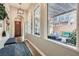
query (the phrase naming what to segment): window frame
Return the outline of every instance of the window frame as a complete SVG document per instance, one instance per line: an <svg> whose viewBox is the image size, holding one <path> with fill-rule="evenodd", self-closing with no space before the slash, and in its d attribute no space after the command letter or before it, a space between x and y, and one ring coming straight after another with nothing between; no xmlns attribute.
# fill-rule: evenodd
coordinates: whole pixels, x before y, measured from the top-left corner
<svg viewBox="0 0 79 59"><path fill-rule="evenodd" d="M78 31L79 33L78 28L78 22L79 16L78 18L79 12L79 7L78 9L79 4L77 2L76 5L77 3L76 8L76 14L77 12L76 21L76 30L77 28L76 33L77 31L76 35L77 33L76 38L76 46L73 46L59 42L60 41L50 40L52 39L48 38L48 34L49 30L48 32L49 27L48 26L49 26L48 13L48 2L47 4L47 40L56 44L64 47L67 48L74 50L78 52L79 52L79 44L78 46L79 42L79 38L78 40L79 36L78 38L79 34Z"/></svg>
<svg viewBox="0 0 79 59"><path fill-rule="evenodd" d="M30 16L30 20L29 17L28 18L28 34L32 34L32 16L31 12L27 14L29 15L28 16ZM30 32L29 31L30 28ZM30 27L29 26L30 24Z"/></svg>
<svg viewBox="0 0 79 59"><path fill-rule="evenodd" d="M29 13L28 11L27 16L26 18L27 18L27 20L26 19L24 24L24 34L28 33L27 34L32 34L32 13L31 12ZM30 28L30 33L28 29ZM30 15L30 19L29 19L29 15ZM29 25L31 26L29 27ZM30 20L30 21L29 20Z"/></svg>
<svg viewBox="0 0 79 59"><path fill-rule="evenodd" d="M39 27L40 27L39 31L39 35L35 34L35 9L36 11L39 7L41 13L41 11L40 4L37 4L33 10L33 35L39 37L41 36L41 29L40 22L41 20L39 18ZM41 15L39 13L40 16L38 17L41 17Z"/></svg>

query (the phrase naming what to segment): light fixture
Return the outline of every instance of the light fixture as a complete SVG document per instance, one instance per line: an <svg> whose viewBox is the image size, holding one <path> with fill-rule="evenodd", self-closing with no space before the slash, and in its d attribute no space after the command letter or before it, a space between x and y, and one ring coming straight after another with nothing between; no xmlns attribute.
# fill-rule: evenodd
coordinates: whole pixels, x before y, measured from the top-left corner
<svg viewBox="0 0 79 59"><path fill-rule="evenodd" d="M19 8L17 10L17 14L19 15L23 15L24 14L24 10L21 8L22 6L21 7L22 3L19 3Z"/></svg>

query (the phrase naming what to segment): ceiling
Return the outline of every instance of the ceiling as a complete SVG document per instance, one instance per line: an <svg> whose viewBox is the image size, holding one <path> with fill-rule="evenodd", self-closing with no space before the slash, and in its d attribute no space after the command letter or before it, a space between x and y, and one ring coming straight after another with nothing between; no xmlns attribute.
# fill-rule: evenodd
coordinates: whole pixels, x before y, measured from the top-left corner
<svg viewBox="0 0 79 59"><path fill-rule="evenodd" d="M76 9L76 3L48 3L48 16L49 16L53 17L63 13L65 13L69 11L71 11L75 9ZM21 8L25 10L26 10L30 7L32 3L9 3L9 5L10 5L17 8Z"/></svg>
<svg viewBox="0 0 79 59"><path fill-rule="evenodd" d="M8 4L14 7L19 8L20 8L24 10L27 10L31 5L31 3L10 3Z"/></svg>
<svg viewBox="0 0 79 59"><path fill-rule="evenodd" d="M48 16L52 17L57 16L61 14L68 13L66 12L72 11L76 9L76 5L78 4L72 3L49 3L48 6Z"/></svg>

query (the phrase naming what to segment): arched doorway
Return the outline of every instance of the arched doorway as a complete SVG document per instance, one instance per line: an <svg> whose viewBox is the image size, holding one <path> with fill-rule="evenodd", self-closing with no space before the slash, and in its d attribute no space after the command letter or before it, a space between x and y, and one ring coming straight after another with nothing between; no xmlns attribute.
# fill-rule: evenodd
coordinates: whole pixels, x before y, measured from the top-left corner
<svg viewBox="0 0 79 59"><path fill-rule="evenodd" d="M22 24L23 16L17 16L15 19L14 23L15 27L15 35L13 36L17 37L21 37L22 35L22 28L23 24L22 26L23 22Z"/></svg>

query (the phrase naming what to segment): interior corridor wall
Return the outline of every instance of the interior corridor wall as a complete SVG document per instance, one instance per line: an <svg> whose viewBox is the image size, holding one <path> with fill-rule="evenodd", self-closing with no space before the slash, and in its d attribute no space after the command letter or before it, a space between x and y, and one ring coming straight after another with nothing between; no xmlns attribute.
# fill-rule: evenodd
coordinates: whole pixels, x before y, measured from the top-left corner
<svg viewBox="0 0 79 59"><path fill-rule="evenodd" d="M14 34L15 30L14 21L16 21L15 17L16 19L17 17L17 8L14 7L8 4L6 4L6 8L9 18L10 25L9 26L9 33L11 37L14 37L15 33ZM22 22L22 39L24 42L24 25L26 18L27 20L27 14L25 9L24 12Z"/></svg>
<svg viewBox="0 0 79 59"><path fill-rule="evenodd" d="M40 3L41 11L41 37L37 37L32 34L30 34L26 33L25 35L26 39L27 39L31 42L45 54L46 55L55 56L59 55L58 56L62 55L61 56L65 55L63 56L75 55L79 55L79 52L67 47L65 47L61 45L59 45L53 42L48 40L47 35L47 4L43 4L45 3L41 4ZM31 6L33 7L30 7L31 11L30 12L34 9L36 5L35 4ZM34 19L32 16L32 23ZM33 14L32 15L33 17ZM33 26L33 25L32 24L32 26Z"/></svg>

